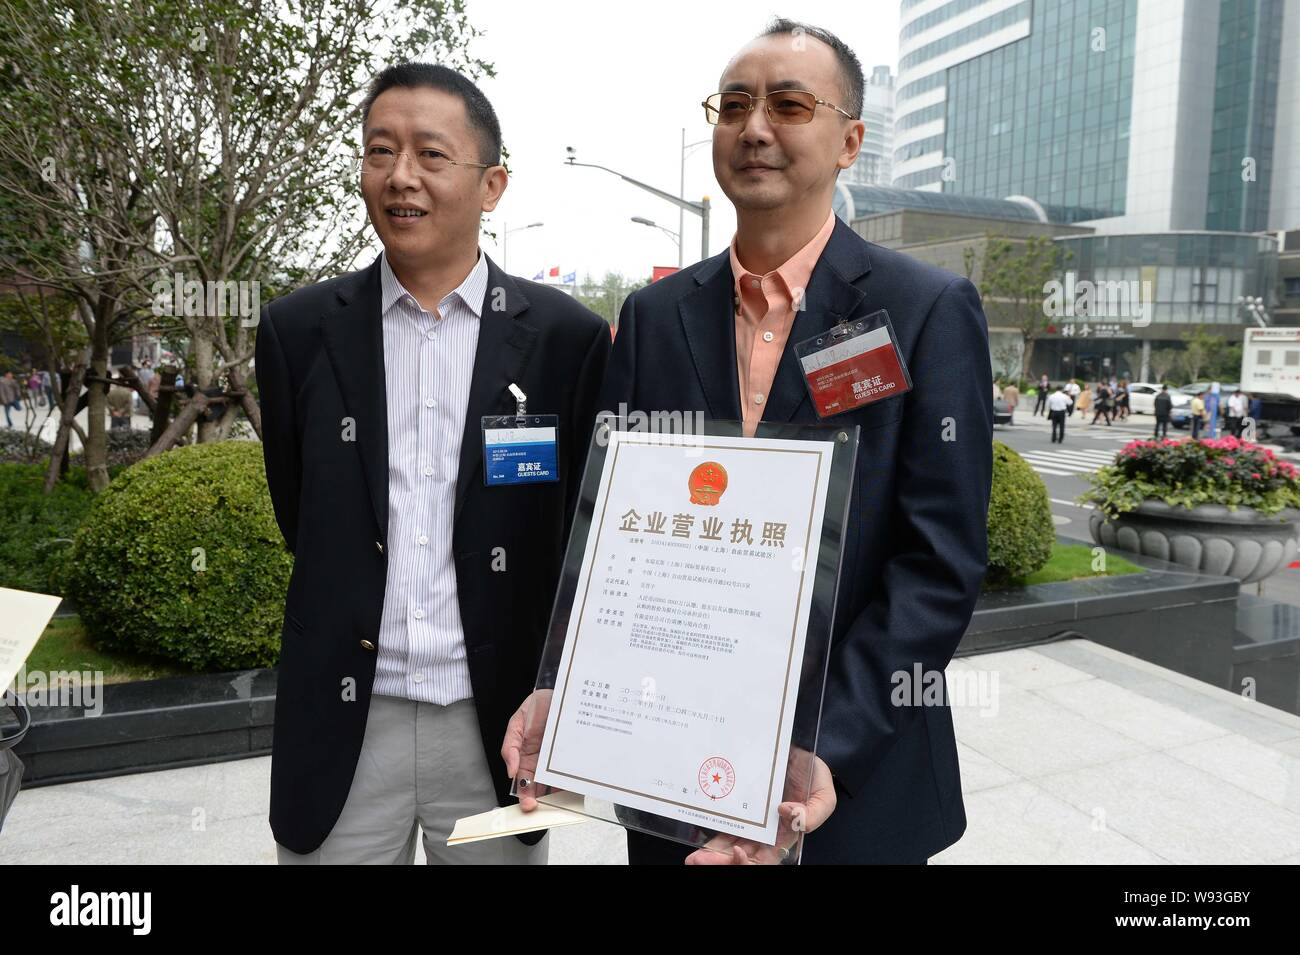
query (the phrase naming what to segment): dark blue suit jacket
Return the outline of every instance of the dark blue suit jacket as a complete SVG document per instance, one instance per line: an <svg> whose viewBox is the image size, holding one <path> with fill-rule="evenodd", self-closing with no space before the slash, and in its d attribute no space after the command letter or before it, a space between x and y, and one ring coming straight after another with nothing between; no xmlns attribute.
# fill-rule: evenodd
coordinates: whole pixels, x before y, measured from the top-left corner
<svg viewBox="0 0 1300 955"><path fill-rule="evenodd" d="M987 511L991 485L992 391L987 326L977 291L969 280L865 241L839 219L813 272L770 391L764 421L817 422L794 352L794 344L848 319L886 308L913 381L912 391L830 419L861 427L817 752L835 775L839 804L829 821L805 839L803 861L824 863L919 862L957 841L966 827L952 717L947 705L893 705L897 674L912 674L915 663L941 677L970 621L987 563ZM711 419L740 420L733 310L734 281L727 251L635 292L624 304L599 407L611 411L701 411ZM690 850L679 844L629 831L630 862L677 862Z"/></svg>

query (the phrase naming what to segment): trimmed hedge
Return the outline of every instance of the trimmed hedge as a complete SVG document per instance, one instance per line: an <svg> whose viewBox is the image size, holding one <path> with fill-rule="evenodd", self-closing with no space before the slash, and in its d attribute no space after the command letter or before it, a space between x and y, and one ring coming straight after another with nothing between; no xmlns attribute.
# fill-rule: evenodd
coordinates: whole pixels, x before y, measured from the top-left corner
<svg viewBox="0 0 1300 955"><path fill-rule="evenodd" d="M292 563L276 523L266 485L261 445L255 442L229 441L176 449L128 468L99 496L78 531L62 575L63 591L74 600L96 648L165 658L197 669L240 669L275 665L278 656L281 619Z"/></svg>
<svg viewBox="0 0 1300 955"><path fill-rule="evenodd" d="M87 484L84 471L71 470L65 479L57 483L48 497L42 491L47 468L41 464L6 463L0 463L0 586L43 593L58 593L57 568L68 549L70 541L85 515L91 508L94 497Z"/></svg>
<svg viewBox="0 0 1300 955"><path fill-rule="evenodd" d="M1035 572L1048 562L1056 535L1046 486L1039 475L1018 454L1001 442L993 441L993 478L988 517L988 568L985 579L991 584L996 585Z"/></svg>

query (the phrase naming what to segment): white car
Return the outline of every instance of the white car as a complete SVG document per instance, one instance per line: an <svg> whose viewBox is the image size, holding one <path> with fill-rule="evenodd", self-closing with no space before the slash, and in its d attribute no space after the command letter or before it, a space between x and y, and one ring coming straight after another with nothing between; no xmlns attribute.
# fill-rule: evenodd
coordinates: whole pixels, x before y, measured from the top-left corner
<svg viewBox="0 0 1300 955"><path fill-rule="evenodd" d="M1156 383L1142 382L1130 382L1128 386L1129 394L1130 411L1134 413L1149 414L1154 415L1154 398L1161 390L1161 385ZM1172 408L1190 406L1192 396L1171 388L1168 393L1172 401Z"/></svg>

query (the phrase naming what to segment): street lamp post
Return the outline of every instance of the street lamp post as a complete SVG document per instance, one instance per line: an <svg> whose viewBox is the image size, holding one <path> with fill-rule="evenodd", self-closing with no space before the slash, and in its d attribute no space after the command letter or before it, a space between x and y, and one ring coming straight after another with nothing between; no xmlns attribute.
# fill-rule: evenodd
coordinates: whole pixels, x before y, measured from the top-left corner
<svg viewBox="0 0 1300 955"><path fill-rule="evenodd" d="M646 218L637 216L630 217L632 222L659 229L673 239L679 250L679 261L681 260L680 256L681 248L681 238L680 233L675 232Z"/></svg>
<svg viewBox="0 0 1300 955"><path fill-rule="evenodd" d="M679 197L685 199L684 177L685 173L685 160L689 150L705 144L711 143L711 139L701 140L688 145L685 140L685 129L684 126L681 130L680 176ZM678 245L679 255L678 268L681 269L684 265L682 244L679 239L684 233L684 209L679 206L679 220L677 233L679 238ZM702 257L707 257L707 246Z"/></svg>
<svg viewBox="0 0 1300 955"><path fill-rule="evenodd" d="M1237 304L1261 327L1268 327L1267 322L1268 315L1264 298L1248 295L1238 297Z"/></svg>
<svg viewBox="0 0 1300 955"><path fill-rule="evenodd" d="M601 165L576 162L574 147L566 147L568 165L599 169L610 173L656 196L677 206L684 211L689 211L701 217L701 258L708 258L710 199L706 196L698 203L678 197Z"/></svg>
<svg viewBox="0 0 1300 955"><path fill-rule="evenodd" d="M508 223L503 223L502 256L502 267L503 271L508 271L508 237L511 232L516 232L543 226L543 222L536 222L520 227L513 229L508 228Z"/></svg>

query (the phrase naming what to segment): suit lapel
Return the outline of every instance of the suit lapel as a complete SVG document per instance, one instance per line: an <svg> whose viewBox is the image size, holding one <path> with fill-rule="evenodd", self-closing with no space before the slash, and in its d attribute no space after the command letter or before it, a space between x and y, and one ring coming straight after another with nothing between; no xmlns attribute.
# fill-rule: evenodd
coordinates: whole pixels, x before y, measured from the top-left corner
<svg viewBox="0 0 1300 955"><path fill-rule="evenodd" d="M486 415L509 413L515 411L515 401L508 391L509 384L521 382L538 335L538 328L523 318L530 304L520 287L488 258L488 284L483 305L461 447L455 501L454 520L458 520L471 481L481 476L483 453L481 427L481 418ZM551 410L530 403L530 413L546 413Z"/></svg>
<svg viewBox="0 0 1300 955"><path fill-rule="evenodd" d="M378 257L370 267L346 276L336 289L336 302L321 317L322 339L341 392L345 409L354 422L354 433L376 522L383 541L387 541L388 495L388 444L380 269Z"/></svg>
<svg viewBox="0 0 1300 955"><path fill-rule="evenodd" d="M734 310L734 280L730 266L728 251L709 259L694 275L699 286L681 298L679 305L681 323L710 416L719 420L740 420Z"/></svg>
<svg viewBox="0 0 1300 955"><path fill-rule="evenodd" d="M797 312L771 388L762 421L790 422L808 399L807 390L794 345L827 330L839 322L854 316L866 294L853 283L871 270L866 242L837 217L833 232L811 275L804 301L806 307ZM735 368L733 333L731 368Z"/></svg>

